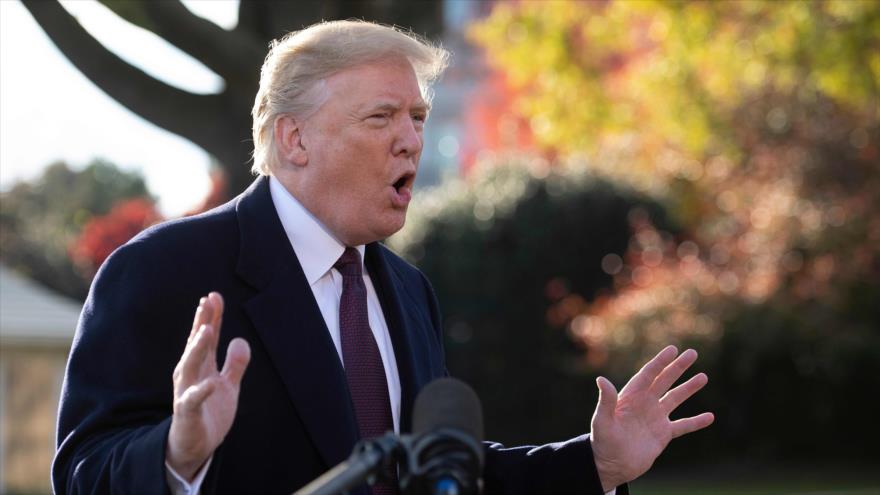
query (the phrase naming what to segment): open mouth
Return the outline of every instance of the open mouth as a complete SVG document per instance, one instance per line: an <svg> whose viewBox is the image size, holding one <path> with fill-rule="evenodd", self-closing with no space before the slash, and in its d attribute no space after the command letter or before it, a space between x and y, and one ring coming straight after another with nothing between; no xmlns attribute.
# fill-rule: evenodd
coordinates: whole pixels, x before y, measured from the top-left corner
<svg viewBox="0 0 880 495"><path fill-rule="evenodd" d="M405 177L402 177L396 181L393 185L394 188L399 192L401 188L405 185L406 181Z"/></svg>
<svg viewBox="0 0 880 495"><path fill-rule="evenodd" d="M412 184L416 175L412 172L405 172L395 181L390 185L393 189L392 200L393 205L398 208L406 208L412 197Z"/></svg>
<svg viewBox="0 0 880 495"><path fill-rule="evenodd" d="M411 189L411 182L415 175L410 172L406 172L391 185L399 194L405 188Z"/></svg>

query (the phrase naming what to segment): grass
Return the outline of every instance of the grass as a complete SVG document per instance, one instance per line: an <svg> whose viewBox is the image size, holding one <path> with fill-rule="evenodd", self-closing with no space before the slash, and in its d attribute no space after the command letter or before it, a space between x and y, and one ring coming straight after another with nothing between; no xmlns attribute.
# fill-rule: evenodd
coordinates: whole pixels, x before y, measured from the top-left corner
<svg viewBox="0 0 880 495"><path fill-rule="evenodd" d="M860 466L848 465L832 467L823 465L807 466L803 465L782 467L765 465L750 468L743 466L731 466L695 469L693 473L671 472L649 473L631 484L630 489L634 495L819 495L880 495L880 470L873 466Z"/></svg>

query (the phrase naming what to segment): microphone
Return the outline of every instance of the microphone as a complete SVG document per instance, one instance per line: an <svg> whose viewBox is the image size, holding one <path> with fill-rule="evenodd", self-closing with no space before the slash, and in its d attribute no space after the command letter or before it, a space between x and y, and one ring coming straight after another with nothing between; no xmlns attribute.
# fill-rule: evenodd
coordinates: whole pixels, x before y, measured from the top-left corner
<svg viewBox="0 0 880 495"><path fill-rule="evenodd" d="M395 466L399 462L399 481L401 492L406 495L424 494L441 495L477 495L480 491L484 452L481 442L483 437L483 423L481 403L473 389L463 382L452 378L441 378L430 383L417 395L413 415L413 434L399 437L390 431L381 437L363 440L357 445L349 458L296 492L295 495L332 495L346 492L365 482L372 484L383 474L383 466Z"/></svg>
<svg viewBox="0 0 880 495"><path fill-rule="evenodd" d="M481 476L484 459L484 452L481 442L483 438L483 419L481 403L473 389L463 382L453 378L441 378L430 383L422 390L416 400L413 415L413 436L405 440L407 458L401 469L400 486L404 494L466 495L479 493Z"/></svg>
<svg viewBox="0 0 880 495"><path fill-rule="evenodd" d="M384 436L361 441L355 447L350 457L294 493L294 495L333 495L346 493L365 482L371 485L377 481L384 471L383 467L389 465L394 467L400 451L404 448L400 438L392 432L388 432Z"/></svg>

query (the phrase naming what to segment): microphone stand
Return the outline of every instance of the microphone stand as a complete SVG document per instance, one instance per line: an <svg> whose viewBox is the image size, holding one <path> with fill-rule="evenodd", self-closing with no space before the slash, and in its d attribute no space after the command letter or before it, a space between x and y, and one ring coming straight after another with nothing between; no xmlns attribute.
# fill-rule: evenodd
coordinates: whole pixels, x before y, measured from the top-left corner
<svg viewBox="0 0 880 495"><path fill-rule="evenodd" d="M347 492L365 482L371 485L375 483L379 475L383 472L382 467L388 464L395 466L397 460L404 452L399 438L392 432L388 432L384 436L359 442L355 447L350 457L294 493L294 495L335 495Z"/></svg>
<svg viewBox="0 0 880 495"><path fill-rule="evenodd" d="M475 392L463 382L449 378L441 378L427 385L417 397L414 409L415 434L398 437L392 431L379 438L365 440L357 444L350 458L295 493L295 495L334 495L345 492L364 483L373 484L387 472L398 467L399 487L403 494L460 495L478 495L482 489L481 477L484 455L480 440L483 432L481 406Z"/></svg>
<svg viewBox="0 0 880 495"><path fill-rule="evenodd" d="M345 493L364 483L373 485L384 472L383 467L389 464L396 466L400 462L399 479L401 494L459 495L477 494L481 491L480 480L481 460L478 454L482 452L481 444L469 436L453 429L443 428L423 435L398 437L390 431L381 437L361 441L355 447L350 457L293 494L296 495L336 495Z"/></svg>

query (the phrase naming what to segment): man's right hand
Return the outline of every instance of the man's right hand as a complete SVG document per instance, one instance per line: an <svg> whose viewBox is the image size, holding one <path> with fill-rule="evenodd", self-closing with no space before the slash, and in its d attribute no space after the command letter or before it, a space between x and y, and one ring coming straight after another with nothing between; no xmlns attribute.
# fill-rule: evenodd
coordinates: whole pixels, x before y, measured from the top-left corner
<svg viewBox="0 0 880 495"><path fill-rule="evenodd" d="M235 416L242 377L250 359L250 349L245 339L237 338L229 343L223 371L218 371L216 357L223 310L223 300L219 293L213 292L201 299L184 352L173 373L174 391L173 414L166 451L166 462L178 475L190 481L223 440L230 429Z"/></svg>

